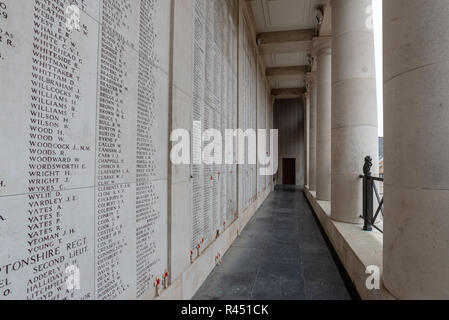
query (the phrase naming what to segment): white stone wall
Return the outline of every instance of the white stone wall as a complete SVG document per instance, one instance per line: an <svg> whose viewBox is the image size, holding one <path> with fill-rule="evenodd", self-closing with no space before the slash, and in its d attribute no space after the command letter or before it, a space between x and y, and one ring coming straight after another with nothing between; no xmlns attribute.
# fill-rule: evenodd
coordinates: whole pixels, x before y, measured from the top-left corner
<svg viewBox="0 0 449 320"><path fill-rule="evenodd" d="M0 144L2 151L0 177L2 184L0 195L1 220L0 227L0 277L6 285L1 288L1 299L136 299L153 290L154 277L162 275L167 266L168 103L169 65L169 39L171 3L165 0L141 1L52 1L4 0L8 17L0 21L1 29L11 36L14 44L9 47L1 46L0 85L2 89L0 118L2 133ZM78 268L81 276L80 290L69 292L65 291L66 269L69 265ZM69 31L65 23L71 19L64 10L74 2L80 7L79 27Z"/></svg>
<svg viewBox="0 0 449 320"><path fill-rule="evenodd" d="M180 98L173 96L172 127L192 129L192 120L204 120L204 111L213 112L220 110L221 120L228 119L227 126L237 124L241 128L250 127L251 123L257 125L256 109L258 108L256 82L250 86L242 86L237 91L237 85L256 77L256 52L254 46L254 68L251 67L251 56L246 49L255 38L255 33L251 29L249 23L243 23L244 19L250 19L245 9L246 1L216 1L214 6L208 1L198 1L174 0L173 92L179 92ZM224 166L225 170L232 170L232 179L227 180L227 195L232 195L230 206L232 210L223 215L223 202L220 198L217 207L220 211L204 210L204 180L200 180L195 185L195 175L199 176L211 168L200 166L181 169L177 166L172 166L171 171L172 186L169 201L171 210L169 210L171 249L171 287L162 293L161 299L190 299L196 292L215 266L215 256L219 254L223 256L241 231L271 191L271 185L249 204L251 192L257 193L257 176L244 175L249 166ZM228 65L228 72L221 71L222 77L210 80L217 66L211 66L201 49L212 44L206 44L205 35L209 34L211 40L217 29L229 36L227 45L215 43L217 51L214 58L220 59L223 65ZM205 9L222 8L226 5L228 13L233 12L222 28L220 23L207 31L204 24L205 17L200 13ZM206 237L204 231L204 220L213 221L213 215L226 218L226 226L221 226L219 237ZM228 82L226 90L222 88L221 101L205 99L210 93L203 89L208 80L216 84ZM197 257L197 251L192 249L204 235L205 242L201 247L201 254ZM216 166L212 174L212 186L217 181L222 181L222 171L219 177ZM272 105L268 103L267 119L272 119ZM193 262L190 258L191 249L193 253ZM217 184L217 188L221 189L223 185ZM210 198L208 203L214 204ZM214 15L209 14L209 20ZM267 123L272 128L272 122ZM234 48L234 42L238 47Z"/></svg>
<svg viewBox="0 0 449 320"><path fill-rule="evenodd" d="M244 131L257 128L257 54L254 39L254 34L251 32L250 23L247 16L243 16L241 22L242 42L240 58L241 58L241 72L240 79L241 101L239 111L239 127ZM250 204L254 202L257 196L257 166L252 164L239 165L239 211L245 210Z"/></svg>
<svg viewBox="0 0 449 320"><path fill-rule="evenodd" d="M255 166L228 165L197 168L189 165L173 166L169 160L169 134L172 129L183 128L192 133L192 120L201 120L213 128L272 128L272 102L268 97L268 87L257 58L254 29L244 1L168 0L127 0L75 1L80 10L80 29L68 30L66 7L74 1L2 0L7 15L0 18L2 41L0 45L0 126L3 133L0 137L0 253L0 299L154 299L156 292L153 283L167 271L170 275L170 288L162 293L162 298L191 298L213 268L216 254L224 254L271 190L271 177L259 177ZM66 292L66 268L72 265L79 268L81 290ZM208 31L203 28L204 48L200 44L198 5L206 6ZM191 259L190 253L202 236L201 256ZM194 183L200 176L201 190Z"/></svg>
<svg viewBox="0 0 449 320"><path fill-rule="evenodd" d="M218 129L225 138L225 129L237 129L237 81L238 61L237 57L238 35L238 27L236 23L238 16L238 1L216 1L194 0L194 27L193 41L194 45L193 64L193 120L201 122L201 130ZM193 216L193 233L191 249L195 250L198 245L205 247L216 238L216 235L220 233L237 218L237 166L230 164L194 164L192 168L193 202L192 212ZM204 149L206 142L200 140L198 144ZM225 154L224 145L221 151L222 158Z"/></svg>

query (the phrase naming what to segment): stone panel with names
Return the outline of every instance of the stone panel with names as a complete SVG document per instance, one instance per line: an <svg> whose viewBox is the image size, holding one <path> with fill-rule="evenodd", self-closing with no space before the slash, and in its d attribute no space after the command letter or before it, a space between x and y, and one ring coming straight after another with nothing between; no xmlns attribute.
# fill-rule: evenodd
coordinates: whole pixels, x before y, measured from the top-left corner
<svg viewBox="0 0 449 320"><path fill-rule="evenodd" d="M224 138L225 129L235 129L237 125L237 31L236 19L238 10L237 1L213 0L194 0L194 49L193 106L193 120L201 122L201 130L218 129ZM203 246L214 240L217 234L222 232L237 217L236 198L237 183L236 178L236 166L215 163L210 165L202 164L196 164L192 165L193 213L193 223L192 248L194 248L204 240ZM210 142L198 141L192 141L194 145L199 146L203 149ZM221 154L224 156L224 146Z"/></svg>
<svg viewBox="0 0 449 320"><path fill-rule="evenodd" d="M250 33L247 21L243 19L243 45L242 56L242 102L240 112L240 126L245 131L249 129L257 130L257 73L256 54L253 39ZM241 174L239 178L239 199L240 211L244 210L257 199L257 165L253 164L249 164L247 144L246 142L245 151L245 164L240 166L240 170Z"/></svg>
<svg viewBox="0 0 449 320"><path fill-rule="evenodd" d="M268 129L267 122L267 91L265 79L263 70L259 65L258 82L258 89L257 112L257 125L258 129ZM257 170L257 180L258 178L257 191L258 195L266 190L266 176L260 174L260 170L261 166L258 161ZM265 153L269 152L269 149L265 149ZM266 136L267 142L270 136ZM261 138L258 132L258 139ZM265 148L266 148L267 144L266 143Z"/></svg>
<svg viewBox="0 0 449 320"><path fill-rule="evenodd" d="M1 93L0 127L4 133L0 138L0 299L136 299L151 294L155 275L161 277L167 266L167 227L168 75L170 3L166 1L68 0L1 0L0 5L0 87L5 88ZM80 273L80 290L67 290L67 279L74 267ZM66 8L76 4L80 14L74 17ZM75 18L79 25L72 29L67 27L67 20Z"/></svg>

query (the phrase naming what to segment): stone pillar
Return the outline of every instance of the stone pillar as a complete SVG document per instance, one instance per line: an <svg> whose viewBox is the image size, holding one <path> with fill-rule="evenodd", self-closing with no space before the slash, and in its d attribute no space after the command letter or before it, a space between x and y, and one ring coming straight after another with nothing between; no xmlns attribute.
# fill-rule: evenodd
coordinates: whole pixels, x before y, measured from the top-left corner
<svg viewBox="0 0 449 320"><path fill-rule="evenodd" d="M392 294L401 299L449 299L449 142L449 20L449 8L447 0L434 0L430 2L419 0L384 0L384 41L385 161L385 191L384 250L384 284Z"/></svg>
<svg viewBox="0 0 449 320"><path fill-rule="evenodd" d="M304 138L305 160L305 185L308 186L309 184L309 156L310 150L309 152L310 144L310 131L309 133L310 127L310 93L306 92L303 97L304 105Z"/></svg>
<svg viewBox="0 0 449 320"><path fill-rule="evenodd" d="M310 115L309 134L310 132L309 141L310 145L309 152L309 188L312 192L316 190L316 140L317 134L316 136L317 112L316 114L317 108L317 95L316 76L316 72L312 72L307 74L307 81L310 92Z"/></svg>
<svg viewBox="0 0 449 320"><path fill-rule="evenodd" d="M327 201L331 201L331 103L332 99L331 94L332 89L331 80L332 70L331 51L332 37L323 37L313 39L313 52L316 57L317 63L317 118L316 173L316 194L317 200Z"/></svg>
<svg viewBox="0 0 449 320"><path fill-rule="evenodd" d="M371 0L332 0L332 24L333 32L332 55L332 184L331 189L332 195L331 214L333 220L349 223L361 223L363 197L362 188L362 181L358 176L363 173L364 158L368 155L372 157L374 166L372 170L374 175L378 174L378 130L376 84L374 38L372 26L372 19Z"/></svg>

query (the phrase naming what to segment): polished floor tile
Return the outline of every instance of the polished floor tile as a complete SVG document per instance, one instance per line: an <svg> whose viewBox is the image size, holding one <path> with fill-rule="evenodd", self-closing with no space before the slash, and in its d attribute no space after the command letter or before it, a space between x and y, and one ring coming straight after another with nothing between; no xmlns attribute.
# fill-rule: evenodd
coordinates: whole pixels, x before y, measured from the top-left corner
<svg viewBox="0 0 449 320"><path fill-rule="evenodd" d="M216 267L195 296L194 300L347 300L351 299L350 292L354 289L345 283L331 252L327 245L320 228L303 194L302 190L294 188L280 188L271 194L236 240L223 259L222 265Z"/></svg>

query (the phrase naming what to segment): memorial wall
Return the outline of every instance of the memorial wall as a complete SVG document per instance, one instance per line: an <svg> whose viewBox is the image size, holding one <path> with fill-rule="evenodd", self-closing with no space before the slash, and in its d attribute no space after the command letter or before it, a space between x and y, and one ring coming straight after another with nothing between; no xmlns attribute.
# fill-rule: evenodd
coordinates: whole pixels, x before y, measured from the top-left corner
<svg viewBox="0 0 449 320"><path fill-rule="evenodd" d="M232 0L194 0L193 69L193 120L201 123L202 131L213 129L218 129L225 138L225 129L237 129L238 39L238 1ZM192 209L193 225L192 250L198 246L205 247L230 225L237 217L237 164L217 164L208 165L203 163L192 165ZM200 145L203 151L205 145L204 141L193 141L193 144ZM234 145L234 160L238 146ZM224 163L225 150L223 145L222 155Z"/></svg>
<svg viewBox="0 0 449 320"><path fill-rule="evenodd" d="M167 213L168 113L170 0L99 0L0 0L0 125L2 132L0 141L0 299L138 299L147 294L153 297L155 276L161 277L167 267ZM79 290L66 291L67 276L80 275ZM78 16L75 9L66 9L73 4L80 8Z"/></svg>
<svg viewBox="0 0 449 320"><path fill-rule="evenodd" d="M257 61L257 53L250 28L246 18L242 20L243 26L242 30L243 36L243 45L241 57L242 61L242 68L241 83L242 97L240 109L240 115L239 124L241 129L245 131L249 129L257 129L257 70L258 66ZM240 165L240 177L239 190L240 206L239 211L243 211L252 203L257 199L257 165L249 163L248 155L246 152L246 160L244 165Z"/></svg>
<svg viewBox="0 0 449 320"><path fill-rule="evenodd" d="M193 63L193 120L200 122L202 131L214 128L220 130L224 138L226 129L267 129L268 88L264 72L257 59L257 50L254 43L254 37L245 18L243 18L243 25L240 29L243 35L243 46L241 54L240 94L237 89L239 64L238 58L239 2L235 0L194 0ZM192 250L198 246L205 247L229 226L248 206L256 201L258 194L266 190L269 179L264 176L258 176L257 164L249 164L246 152L246 165L212 165L198 164L192 166L192 203L193 225ZM234 161L237 161L237 139L234 139ZM193 141L193 145L204 147L206 143L199 141ZM241 97L241 105L238 106L239 93ZM223 145L222 155L224 160L225 150Z"/></svg>
<svg viewBox="0 0 449 320"><path fill-rule="evenodd" d="M258 93L257 116L257 125L258 129L262 129L266 130L271 127L268 124L268 93L267 84L263 67L259 62L257 80L258 88L257 95ZM257 169L258 175L257 194L258 196L263 193L266 189L269 182L268 176L261 176L259 173L262 166L258 162ZM266 148L266 152L270 152L270 136L261 137L261 135L258 131L258 139L266 138L266 142L265 146Z"/></svg>
<svg viewBox="0 0 449 320"><path fill-rule="evenodd" d="M171 273L169 292L179 299L178 289L182 281L182 297L190 298L214 266L205 254L191 261L188 248L213 249L223 254L266 196L272 177L258 176L259 165L217 164L195 164L174 170L169 160L169 131L173 125L184 126L196 121L201 122L201 131L218 128L225 138L225 129L272 129L272 106L262 60L257 54L255 35L243 0L195 0L191 2L160 0L0 0L0 263L0 299L27 299L32 300L153 299L156 293L153 283L167 271ZM204 148L206 144L192 135L192 144ZM237 161L237 140L231 153ZM228 234L215 241L224 231Z"/></svg>

